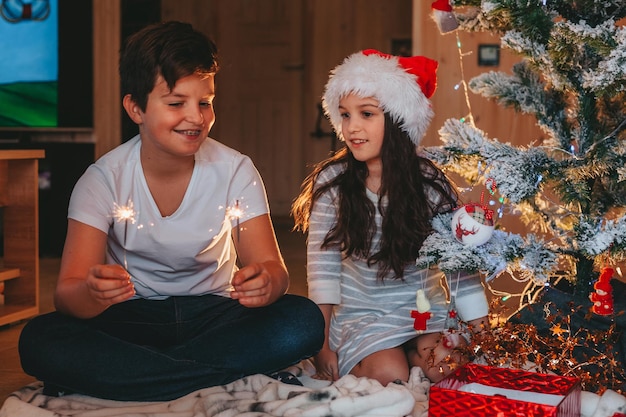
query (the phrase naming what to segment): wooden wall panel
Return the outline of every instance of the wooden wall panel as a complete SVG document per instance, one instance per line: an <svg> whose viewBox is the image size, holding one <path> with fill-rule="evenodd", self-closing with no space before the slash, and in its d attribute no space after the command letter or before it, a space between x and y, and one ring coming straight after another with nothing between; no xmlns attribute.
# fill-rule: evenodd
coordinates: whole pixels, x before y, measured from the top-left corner
<svg viewBox="0 0 626 417"><path fill-rule="evenodd" d="M215 10L216 4L216 0L205 0L201 1L193 0L161 0L161 14L162 20L177 20L191 23L196 29L205 33L215 41L218 34L216 31L216 15Z"/></svg>
<svg viewBox="0 0 626 417"><path fill-rule="evenodd" d="M95 158L98 158L121 143L121 108L120 85L118 70L118 62L120 43L120 31L121 23L120 0L93 0L94 46L94 124L93 135L95 143ZM87 88L87 86L80 86L80 88Z"/></svg>
<svg viewBox="0 0 626 417"><path fill-rule="evenodd" d="M317 106L321 100L324 86L327 82L329 71L340 63L347 55L360 50L370 48L378 49L384 52L390 52L393 39L412 39L412 0L341 0L307 0L305 17L307 30L305 69L304 125L306 129L303 133L304 147L302 175L309 171L309 165L328 156L331 150L331 137L314 138L310 133L315 129L317 117ZM324 131L331 132L331 126L323 119L322 126Z"/></svg>
<svg viewBox="0 0 626 417"><path fill-rule="evenodd" d="M462 88L454 88L464 80L467 82L478 74L489 71L499 71L511 73L511 68L520 58L507 50L501 50L500 66L494 67L479 66L477 54L479 44L499 44L501 39L489 33L472 33L457 31L442 35L431 17L430 1L413 0L413 18L413 47L414 53L430 57L439 61L438 80L438 88L432 99L435 115L424 141L424 145L436 145L440 143L437 132L447 118L465 118L470 111ZM518 114L510 110L469 91L469 102L476 126L487 133L489 137L519 145L543 142L544 135L537 126L534 117ZM461 48L457 46L459 41Z"/></svg>

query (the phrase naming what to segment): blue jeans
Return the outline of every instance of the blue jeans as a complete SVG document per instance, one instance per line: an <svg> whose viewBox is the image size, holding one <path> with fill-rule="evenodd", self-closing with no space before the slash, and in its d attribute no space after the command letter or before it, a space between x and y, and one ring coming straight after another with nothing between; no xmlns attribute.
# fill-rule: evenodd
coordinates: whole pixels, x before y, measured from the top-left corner
<svg viewBox="0 0 626 417"><path fill-rule="evenodd" d="M259 308L245 308L233 299L213 295L181 297L173 297L163 300L137 299L114 305L93 319L83 320L53 312L36 317L27 323L20 336L19 350L22 367L26 373L60 389L102 398L120 400L153 401L174 399L199 389L228 383L245 376L259 373L266 374L285 368L317 353L324 342L324 319L317 305L307 298L288 294L270 306Z"/></svg>

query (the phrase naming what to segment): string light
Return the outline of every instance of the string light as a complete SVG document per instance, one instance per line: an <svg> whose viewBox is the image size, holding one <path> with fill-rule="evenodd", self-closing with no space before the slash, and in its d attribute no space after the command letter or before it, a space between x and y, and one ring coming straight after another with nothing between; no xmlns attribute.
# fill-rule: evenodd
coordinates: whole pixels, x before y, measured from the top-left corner
<svg viewBox="0 0 626 417"><path fill-rule="evenodd" d="M461 80L453 89L458 90L462 85L464 94L466 105L468 109L469 113L466 117L461 118L460 120L463 124L467 119L473 127L475 125L471 105L469 97L469 92L467 84L465 77L464 64L464 56L472 54L471 52L463 53L461 41L458 32L455 32L457 48L459 55L459 64L461 75Z"/></svg>

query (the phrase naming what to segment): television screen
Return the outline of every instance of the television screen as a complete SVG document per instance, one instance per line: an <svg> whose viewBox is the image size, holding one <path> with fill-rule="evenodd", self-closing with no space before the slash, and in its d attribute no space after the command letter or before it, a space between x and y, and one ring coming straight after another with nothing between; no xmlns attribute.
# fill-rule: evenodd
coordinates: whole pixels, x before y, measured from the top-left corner
<svg viewBox="0 0 626 417"><path fill-rule="evenodd" d="M91 127L93 118L92 111L92 30L91 1L81 0L0 0L0 129L10 129Z"/></svg>
<svg viewBox="0 0 626 417"><path fill-rule="evenodd" d="M57 86L58 82L58 13L56 0L26 2L15 0L13 1L2 1L0 12L0 37L3 41L0 63L0 124L7 126L27 126L38 127L57 126L58 122L57 108L58 96Z"/></svg>

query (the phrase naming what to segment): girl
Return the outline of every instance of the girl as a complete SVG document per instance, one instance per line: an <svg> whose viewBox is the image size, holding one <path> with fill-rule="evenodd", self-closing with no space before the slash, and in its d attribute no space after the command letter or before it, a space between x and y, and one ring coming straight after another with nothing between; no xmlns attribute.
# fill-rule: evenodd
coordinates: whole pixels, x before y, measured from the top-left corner
<svg viewBox="0 0 626 417"><path fill-rule="evenodd" d="M457 194L443 173L429 160L418 155L417 148L432 117L429 99L435 91L437 62L424 57L401 58L368 49L351 55L332 71L321 104L340 138L347 146L317 165L303 183L302 191L292 207L296 228L308 232L307 261L309 296L320 306L326 321L326 337L322 350L315 356L316 378L334 380L348 373L378 379L383 385L396 380L408 381L411 366L420 366L432 381L439 381L462 359L454 348L466 342L460 333L447 331L456 326L457 316L473 325L483 323L489 310L479 275L460 272L451 277L446 289L441 284L443 274L435 267L417 271L415 260L424 241L431 231L431 220L434 215L454 209L457 205ZM416 295L424 296L418 304Z"/></svg>

